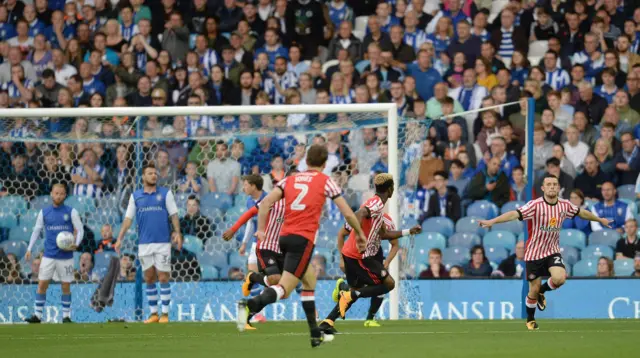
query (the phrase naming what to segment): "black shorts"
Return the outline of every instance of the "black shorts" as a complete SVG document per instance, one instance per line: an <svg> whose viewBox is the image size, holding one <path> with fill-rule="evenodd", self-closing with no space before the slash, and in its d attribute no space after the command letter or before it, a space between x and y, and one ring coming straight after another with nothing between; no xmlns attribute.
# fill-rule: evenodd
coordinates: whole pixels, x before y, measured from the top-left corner
<svg viewBox="0 0 640 358"><path fill-rule="evenodd" d="M260 272L268 276L275 275L279 275L282 273L284 265L284 255L270 250L265 250L257 249L256 254L258 262L258 265Z"/></svg>
<svg viewBox="0 0 640 358"><path fill-rule="evenodd" d="M526 272L528 281L532 281L538 278L543 277L550 277L549 268L552 267L561 267L566 270L561 254L557 253L541 259L532 261L526 261Z"/></svg>
<svg viewBox="0 0 640 358"><path fill-rule="evenodd" d="M292 234L290 235L281 236L279 240L280 248L284 257L283 271L287 271L295 276L299 279L303 277L310 263L313 252L315 246L314 243L304 237L299 235Z"/></svg>
<svg viewBox="0 0 640 358"><path fill-rule="evenodd" d="M345 272L348 284L352 287L357 288L363 288L361 287L381 284L388 275L387 271L384 267L382 260L380 260L375 256L362 259L355 259L343 255L345 267Z"/></svg>

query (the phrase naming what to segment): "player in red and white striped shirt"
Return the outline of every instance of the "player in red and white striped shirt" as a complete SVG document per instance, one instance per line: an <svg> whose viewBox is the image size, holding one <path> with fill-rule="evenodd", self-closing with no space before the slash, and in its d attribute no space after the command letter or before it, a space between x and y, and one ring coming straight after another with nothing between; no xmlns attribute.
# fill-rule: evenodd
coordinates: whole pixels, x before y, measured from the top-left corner
<svg viewBox="0 0 640 358"><path fill-rule="evenodd" d="M526 325L529 330L535 330L539 328L534 318L536 306L542 311L546 308L546 300L544 293L558 288L564 284L566 279L566 270L560 253L559 238L563 222L567 218L578 216L586 220L599 222L604 226L609 227L610 220L599 218L589 211L580 209L567 200L557 197L560 187L558 178L548 173L543 179L542 186L543 196L529 202L520 208L503 214L491 220L479 220L480 227L489 228L495 224L516 220L532 220L531 231L525 247L525 254L526 272L529 283L529 291L526 298L527 316L528 314ZM545 284L541 286L541 277L549 277Z"/></svg>
<svg viewBox="0 0 640 358"><path fill-rule="evenodd" d="M279 200L272 206L267 219L267 224L265 232L265 239L258 241L256 250L259 272L249 272L245 278L242 287L242 292L245 297L249 296L251 290L253 285L258 284L262 285L266 287L277 284L281 277L284 261L284 257L280 251L279 242L280 232L284 219L284 200ZM223 235L223 239L227 241L231 239L240 227L258 214L260 202L242 215Z"/></svg>

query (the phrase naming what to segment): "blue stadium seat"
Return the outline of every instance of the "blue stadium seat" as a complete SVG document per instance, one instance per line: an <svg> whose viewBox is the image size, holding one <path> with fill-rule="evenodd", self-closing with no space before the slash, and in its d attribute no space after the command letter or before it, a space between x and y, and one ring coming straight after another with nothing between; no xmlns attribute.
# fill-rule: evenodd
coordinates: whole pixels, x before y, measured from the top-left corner
<svg viewBox="0 0 640 358"><path fill-rule="evenodd" d="M488 246L501 247L511 251L515 248L516 242L516 238L514 234L510 232L506 231L492 231L483 236L483 244L485 247Z"/></svg>
<svg viewBox="0 0 640 358"><path fill-rule="evenodd" d="M229 267L245 268L247 264L247 258L242 256L237 252L234 251L229 254Z"/></svg>
<svg viewBox="0 0 640 358"><path fill-rule="evenodd" d="M456 224L456 232L465 232L479 234L477 235L482 236L488 231L485 229L480 227L478 223L479 218L473 217L467 216L469 217L464 217L458 220Z"/></svg>
<svg viewBox="0 0 640 358"><path fill-rule="evenodd" d="M501 214L505 213L506 212L515 210L526 204L525 202L521 201L512 201L505 203L500 210Z"/></svg>
<svg viewBox="0 0 640 358"><path fill-rule="evenodd" d="M485 250L485 253L489 261L499 264L501 262L509 256L509 254L508 250L501 246L489 246L485 244L484 246Z"/></svg>
<svg viewBox="0 0 640 358"><path fill-rule="evenodd" d="M469 260L469 249L465 248L455 247L448 247L443 252L443 264L448 265L461 265L465 263Z"/></svg>
<svg viewBox="0 0 640 358"><path fill-rule="evenodd" d="M74 269L79 270L79 264L81 255L82 257L82 252L77 252L77 251L73 253L74 267Z"/></svg>
<svg viewBox="0 0 640 358"><path fill-rule="evenodd" d="M201 266L214 266L219 269L221 269L228 266L228 256L226 251L218 250L213 251L207 251L200 253L197 257L198 261Z"/></svg>
<svg viewBox="0 0 640 358"><path fill-rule="evenodd" d="M33 226L29 226L21 225L19 226L14 228L10 230L9 236L9 240L29 242L30 240L33 229Z"/></svg>
<svg viewBox="0 0 640 358"><path fill-rule="evenodd" d="M86 221L86 224L93 227L101 228L103 225L108 224L112 226L119 225L123 222L119 212L114 210L106 209L97 209L89 215ZM115 236L119 233L114 233Z"/></svg>
<svg viewBox="0 0 640 358"><path fill-rule="evenodd" d="M446 217L431 217L422 223L422 226L425 230L433 232L438 232L447 237L451 236L454 231L454 224L452 220Z"/></svg>
<svg viewBox="0 0 640 358"><path fill-rule="evenodd" d="M96 253L94 257L94 267L95 269L104 268L104 269L108 268L109 263L111 259L111 257L117 257L117 254L114 252L107 252L103 251L103 252Z"/></svg>
<svg viewBox="0 0 640 358"><path fill-rule="evenodd" d="M634 216L638 214L638 209L637 205L635 201L630 199L620 198L619 200L624 202L627 203L631 211L632 215L634 215Z"/></svg>
<svg viewBox="0 0 640 358"><path fill-rule="evenodd" d="M114 210L119 212L121 208L120 207L121 203L120 201L120 197L117 195L104 195L103 197L96 199L96 204L99 209L108 210ZM127 201L125 202L128 202L128 198Z"/></svg>
<svg viewBox="0 0 640 358"><path fill-rule="evenodd" d="M607 245L611 247L615 247L617 242L622 236L616 231L612 229L603 229L603 230L592 232L589 236L589 245Z"/></svg>
<svg viewBox="0 0 640 358"><path fill-rule="evenodd" d="M2 243L1 242L0 247L4 250L5 254L14 254L17 256L18 260L22 258L25 254L27 250L27 243L23 241L6 241Z"/></svg>
<svg viewBox="0 0 640 358"><path fill-rule="evenodd" d="M337 248L337 240L336 236L329 236L323 233L319 233L316 239L316 247L320 248L335 249Z"/></svg>
<svg viewBox="0 0 640 358"><path fill-rule="evenodd" d="M9 195L4 197L0 197L0 212L11 213L16 215L20 215L26 212L28 207L27 202L22 196L13 195Z"/></svg>
<svg viewBox="0 0 640 358"><path fill-rule="evenodd" d="M493 225L491 229L493 231L507 231L513 233L514 235L518 235L524 232L524 223L517 220L513 221L501 223L500 223Z"/></svg>
<svg viewBox="0 0 640 358"><path fill-rule="evenodd" d="M31 210L36 210L38 211L46 207L51 205L51 197L48 195L43 195L34 198L30 201L30 205L29 205Z"/></svg>
<svg viewBox="0 0 640 358"><path fill-rule="evenodd" d="M209 193L205 195L201 198L201 207L211 207L220 209L224 211L228 209L233 206L233 201L231 196L225 193L219 193L215 192L213 193Z"/></svg>
<svg viewBox="0 0 640 358"><path fill-rule="evenodd" d="M406 216L408 217L403 217L401 220L401 228L409 228L414 227L414 226L419 224L416 218L412 216Z"/></svg>
<svg viewBox="0 0 640 358"><path fill-rule="evenodd" d="M569 246L561 246L560 248L560 252L562 255L563 259L566 264L573 265L579 260L580 256L580 252L577 248Z"/></svg>
<svg viewBox="0 0 640 358"><path fill-rule="evenodd" d="M334 254L332 253L335 251L327 248L315 248L313 253L314 257L316 255L320 255L324 257L325 258L327 263L329 263L333 262L333 258Z"/></svg>
<svg viewBox="0 0 640 358"><path fill-rule="evenodd" d="M191 194L179 193L174 193L174 198L176 202L176 206L179 208L186 209L186 205L188 198L190 195Z"/></svg>
<svg viewBox="0 0 640 358"><path fill-rule="evenodd" d="M615 275L619 277L627 277L631 275L635 270L634 265L634 259L624 258L622 259L618 259L614 261L614 267Z"/></svg>
<svg viewBox="0 0 640 358"><path fill-rule="evenodd" d="M249 196L243 193L239 193L241 194L237 194L234 199L234 207L239 207L246 208L247 201L249 197Z"/></svg>
<svg viewBox="0 0 640 358"><path fill-rule="evenodd" d="M597 270L597 260L587 260L583 259L583 260L577 262L572 268L573 272L573 276L582 277L587 277L596 276Z"/></svg>
<svg viewBox="0 0 640 358"><path fill-rule="evenodd" d="M201 278L204 280L215 280L219 279L219 272L217 268L213 266L208 265L204 265L200 267L202 272Z"/></svg>
<svg viewBox="0 0 640 358"><path fill-rule="evenodd" d="M617 188L618 195L620 199L624 199L635 200L636 198L635 187L636 186L632 184L628 184L626 185L622 185Z"/></svg>
<svg viewBox="0 0 640 358"><path fill-rule="evenodd" d="M493 203L489 201L483 200L479 200L481 201L476 201L470 205L467 209L467 216L473 216L484 219L492 219L496 217L500 212L497 206Z"/></svg>
<svg viewBox="0 0 640 358"><path fill-rule="evenodd" d="M525 239L525 232L523 232L519 234L517 238L517 241L524 241Z"/></svg>
<svg viewBox="0 0 640 358"><path fill-rule="evenodd" d="M439 248L440 250L444 250L446 246L446 238L441 234L437 232L423 232L415 236L414 245L416 251L420 251L421 254L428 255L428 251L433 248Z"/></svg>
<svg viewBox="0 0 640 358"><path fill-rule="evenodd" d="M89 197L79 196L72 195L66 198L65 204L77 210L79 214L92 213L96 212L96 206L95 199Z"/></svg>
<svg viewBox="0 0 640 358"><path fill-rule="evenodd" d="M569 246L574 247L580 249L584 249L586 246L586 235L582 231L575 229L566 229L560 231L560 244L564 246Z"/></svg>
<svg viewBox="0 0 640 358"><path fill-rule="evenodd" d="M319 230L330 238L336 238L339 231L344 225L344 222L340 220L323 219L320 224L320 228Z"/></svg>
<svg viewBox="0 0 640 358"><path fill-rule="evenodd" d="M612 258L614 257L614 252L612 248L608 246L604 245L590 245L581 251L583 259L596 259L603 256L605 257Z"/></svg>
<svg viewBox="0 0 640 358"><path fill-rule="evenodd" d="M469 249L473 246L481 244L481 238L477 234L473 233L454 233L448 240L448 246L453 247L459 247Z"/></svg>
<svg viewBox="0 0 640 358"><path fill-rule="evenodd" d="M14 228L18 226L18 219L16 215L12 213L8 213L0 212L0 227L8 229L10 229Z"/></svg>
<svg viewBox="0 0 640 358"><path fill-rule="evenodd" d="M38 209L30 209L25 213L20 216L19 221L19 225L33 228L34 227L37 220L37 216L39 215L40 210Z"/></svg>
<svg viewBox="0 0 640 358"><path fill-rule="evenodd" d="M190 235L185 235L184 237L183 248L188 251L197 255L203 252L203 243L198 237Z"/></svg>

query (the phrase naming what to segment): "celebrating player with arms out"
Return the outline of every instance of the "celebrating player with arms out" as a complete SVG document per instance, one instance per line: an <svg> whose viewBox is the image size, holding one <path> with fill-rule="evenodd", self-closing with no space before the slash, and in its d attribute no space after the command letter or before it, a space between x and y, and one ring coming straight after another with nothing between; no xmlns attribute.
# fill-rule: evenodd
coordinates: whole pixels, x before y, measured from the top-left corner
<svg viewBox="0 0 640 358"><path fill-rule="evenodd" d="M169 281L171 274L171 245L172 237L179 251L182 247L182 239L178 217L178 211L173 194L168 188L156 186L157 172L153 163L149 163L142 170L143 189L138 189L131 195L123 223L114 248L119 252L125 234L130 227L135 216L138 226L139 248L138 257L143 270L147 296L151 315L144 323L168 323L168 317L171 293L171 287ZM156 284L160 280L160 296L162 307L162 316L158 316L158 296ZM171 231L171 225L173 229L173 235Z"/></svg>
<svg viewBox="0 0 640 358"><path fill-rule="evenodd" d="M335 320L339 317L344 318L347 310L357 299L368 297L372 298L371 306L365 326L378 326L373 323L373 319L382 302L384 295L395 288L395 282L388 272L388 266L397 252L397 248L390 255L386 263L383 263L382 249L380 250L381 240L395 240L405 235L421 233L421 226L416 226L409 230L397 231L388 231L383 212L386 202L393 195L394 187L393 177L386 173L377 175L374 179L376 195L366 201L360 209L356 212L356 216L361 224L367 238L365 253L360 252L356 246L353 232L341 251L348 284L352 289L347 288L339 292L339 302L325 320L321 323L320 327L326 333L336 332L333 328Z"/></svg>
<svg viewBox="0 0 640 358"><path fill-rule="evenodd" d="M557 197L560 187L558 178L548 173L543 179L542 186L543 196L530 202L516 210L505 213L491 220L480 220L479 225L484 228L489 228L495 224L516 220L532 220L532 229L525 247L525 254L526 272L529 283L529 291L526 298L527 316L526 326L530 330L538 330L538 325L534 319L536 306L542 311L546 308L545 292L557 289L565 283L566 277L566 270L560 253L559 238L563 222L567 218L579 217L586 220L599 222L603 226L609 227L610 220L599 218L589 211L580 209L567 200ZM550 275L550 277L545 284L541 285L541 277Z"/></svg>
<svg viewBox="0 0 640 358"><path fill-rule="evenodd" d="M243 331L249 315L262 311L264 307L289 296L301 279L303 285L301 295L302 306L306 316L311 335L311 346L315 347L332 340L333 336L323 334L317 325L314 293L316 284L315 274L308 268L313 251L320 218L327 197L332 199L349 224L355 229L358 248L364 252L366 238L355 215L341 195L340 188L326 175L322 173L328 157L328 151L324 145L312 145L307 152L307 163L309 170L288 177L279 182L272 192L264 199L259 209L257 235L260 241L266 240L265 232L269 211L274 204L284 198L285 204L284 222L280 234L280 248L284 255L284 271L278 284L267 288L259 295L247 301L240 301L238 305L238 329Z"/></svg>
<svg viewBox="0 0 640 358"><path fill-rule="evenodd" d="M71 323L70 315L71 311L71 295L70 284L74 278L74 269L73 252L80 243L84 235L83 226L77 210L63 204L67 193L64 184L55 184L51 190L52 205L42 209L38 215L25 257L25 261L31 261L31 251L42 230L45 230L44 256L41 262L38 277L38 285L36 294L34 315L25 321L29 323L41 323L43 311L46 300L46 294L50 281L56 272L61 282L63 315L63 323ZM61 250L57 244L57 237L60 232L72 232L76 231L75 245L68 250Z"/></svg>

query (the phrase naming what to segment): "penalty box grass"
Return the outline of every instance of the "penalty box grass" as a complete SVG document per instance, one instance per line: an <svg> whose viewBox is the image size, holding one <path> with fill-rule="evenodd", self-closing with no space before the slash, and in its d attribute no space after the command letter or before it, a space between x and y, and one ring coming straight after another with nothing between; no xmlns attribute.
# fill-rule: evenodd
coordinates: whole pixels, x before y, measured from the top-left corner
<svg viewBox="0 0 640 358"><path fill-rule="evenodd" d="M239 333L232 323L171 323L167 325L146 325L134 323L10 325L0 326L0 357L20 357L45 358L59 357L106 358L152 358L230 357L264 358L271 357L399 357L489 357L493 358L534 357L548 358L553 357L639 357L640 320L539 320L541 330L534 332L527 332L523 320L509 321L382 321L382 328L364 328L362 321L338 321L335 327L343 333L335 336L335 340L314 349L310 348L306 321L257 323L258 331Z"/></svg>

